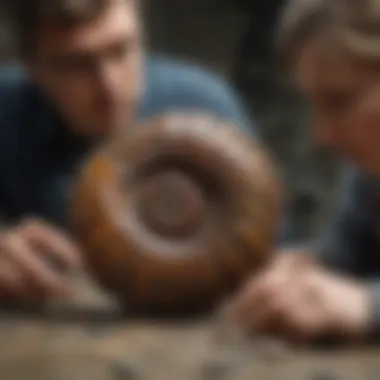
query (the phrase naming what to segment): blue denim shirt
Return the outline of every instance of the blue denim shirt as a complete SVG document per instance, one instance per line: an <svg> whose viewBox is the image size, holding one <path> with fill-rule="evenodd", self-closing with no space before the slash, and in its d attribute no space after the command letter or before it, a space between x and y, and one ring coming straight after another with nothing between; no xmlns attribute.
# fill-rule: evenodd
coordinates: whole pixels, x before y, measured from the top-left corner
<svg viewBox="0 0 380 380"><path fill-rule="evenodd" d="M22 70L18 66L0 69L0 211L5 220L14 221L24 217L37 216L61 225L65 225L69 188L79 162L83 160L91 147L70 134L58 118L54 110L34 85L29 82ZM145 90L136 118L146 118L170 110L191 110L205 111L232 120L236 126L249 133L253 128L235 95L222 79L198 67L156 57L148 59L144 65L145 73Z"/></svg>

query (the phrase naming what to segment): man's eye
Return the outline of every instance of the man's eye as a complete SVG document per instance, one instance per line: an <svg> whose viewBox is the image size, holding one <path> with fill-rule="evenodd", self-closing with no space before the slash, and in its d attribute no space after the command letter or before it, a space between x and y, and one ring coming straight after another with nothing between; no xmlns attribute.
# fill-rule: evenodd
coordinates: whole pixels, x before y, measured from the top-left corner
<svg viewBox="0 0 380 380"><path fill-rule="evenodd" d="M91 64L90 59L87 58L89 57L80 56L76 56L74 57L67 57L59 59L54 62L54 65L59 71L64 72L71 72L81 70L88 68Z"/></svg>

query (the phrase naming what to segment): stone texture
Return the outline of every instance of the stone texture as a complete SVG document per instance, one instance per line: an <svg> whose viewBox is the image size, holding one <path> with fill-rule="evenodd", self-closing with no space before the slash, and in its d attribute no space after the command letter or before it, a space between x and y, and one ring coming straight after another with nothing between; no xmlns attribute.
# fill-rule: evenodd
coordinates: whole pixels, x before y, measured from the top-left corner
<svg viewBox="0 0 380 380"><path fill-rule="evenodd" d="M268 379L285 380L299 379L310 380L319 379L372 380L373 374L379 373L379 350L374 347L365 347L353 349L323 351L305 347L284 346L281 342L234 338L221 342L213 338L216 325L214 317L191 321L163 322L147 321L116 317L114 308L103 302L104 297L93 283L82 279L78 284L78 297L75 304L60 305L54 314L49 309L42 313L18 312L0 313L0 378L23 380L81 380L85 379L102 380L230 380ZM280 355L262 355L263 346L266 350L278 351L278 347L284 352ZM101 334L92 334L95 328L101 329ZM81 320L78 316L81 311L87 317Z"/></svg>

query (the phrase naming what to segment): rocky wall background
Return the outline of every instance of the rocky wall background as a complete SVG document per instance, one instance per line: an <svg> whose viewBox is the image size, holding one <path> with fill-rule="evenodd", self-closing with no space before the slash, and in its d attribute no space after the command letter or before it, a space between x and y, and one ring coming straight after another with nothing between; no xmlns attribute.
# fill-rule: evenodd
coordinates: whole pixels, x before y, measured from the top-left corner
<svg viewBox="0 0 380 380"><path fill-rule="evenodd" d="M283 173L289 196L289 212L292 222L289 226L289 235L296 239L307 239L314 236L324 225L334 207L337 165L334 159L328 153L319 151L314 145L311 136L306 113L300 101L284 84L275 63L272 51L272 31L283 0L268 0L261 2L249 0L145 0L144 15L146 22L146 38L150 51L172 55L181 59L193 61L219 73L233 85L259 128L259 133L267 145L272 150ZM12 55L12 38L5 22L6 16L4 12L0 12L0 59L4 62Z"/></svg>

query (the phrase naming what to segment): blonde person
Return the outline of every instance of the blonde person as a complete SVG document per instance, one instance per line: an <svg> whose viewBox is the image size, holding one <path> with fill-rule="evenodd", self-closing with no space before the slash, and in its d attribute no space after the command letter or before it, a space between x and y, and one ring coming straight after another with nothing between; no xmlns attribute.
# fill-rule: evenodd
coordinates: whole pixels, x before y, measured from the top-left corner
<svg viewBox="0 0 380 380"><path fill-rule="evenodd" d="M285 67L295 87L304 98L310 109L312 131L318 143L328 146L346 159L349 169L344 177L340 202L341 209L325 237L314 247L280 250L272 264L260 275L252 277L231 305L233 319L246 329L256 334L271 333L293 340L313 340L329 336L344 341L357 341L378 339L380 330L380 0L294 0L287 3L281 18L278 36L278 47Z"/></svg>

